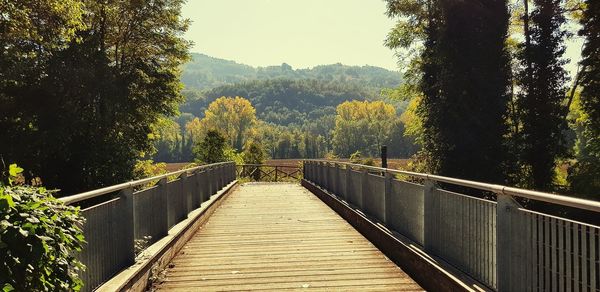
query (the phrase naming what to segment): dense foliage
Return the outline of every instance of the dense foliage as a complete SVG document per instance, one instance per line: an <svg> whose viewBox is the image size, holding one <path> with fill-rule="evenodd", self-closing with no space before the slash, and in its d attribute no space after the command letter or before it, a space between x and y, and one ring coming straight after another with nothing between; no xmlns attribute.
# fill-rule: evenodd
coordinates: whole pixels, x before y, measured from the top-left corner
<svg viewBox="0 0 600 292"><path fill-rule="evenodd" d="M381 101L369 102L351 101L353 102L344 102L337 107L337 112L333 134L333 141L334 152L341 157L350 157L350 155L358 151L371 156L375 156L379 155L381 146L387 144L394 122L397 117L394 107Z"/></svg>
<svg viewBox="0 0 600 292"><path fill-rule="evenodd" d="M566 33L563 27L566 21L563 14L560 0L538 0L534 1L536 9L531 12L529 24L527 28L528 42L523 44L519 55L523 70L518 75L519 84L521 90L518 95L517 104L519 111L519 121L520 129L516 144L520 146L519 152L519 162L524 171L519 175L522 179L522 185L539 189L551 189L557 158L564 157L566 150L566 145L563 134L567 127L565 102L566 96L566 72L563 67L566 63L562 57L565 50L564 40Z"/></svg>
<svg viewBox="0 0 600 292"><path fill-rule="evenodd" d="M404 82L399 88L385 91L390 97L410 99L407 109L401 116L406 134L423 147L413 165L419 171L431 171L446 175L500 182L536 189L565 191L569 185L576 195L597 194L599 190L598 141L600 124L597 112L600 105L596 88L600 75L597 71L599 50L598 31L598 1L566 0L487 1L485 5L471 1L453 1L387 0L389 16L397 19L397 24L389 33L385 45L396 50L399 61L403 66ZM579 34L586 38L582 53L583 58L571 87L564 67L568 60L564 59L565 43L576 28L579 20L583 26ZM571 147L575 160L569 161ZM565 171L570 166L568 180Z"/></svg>
<svg viewBox="0 0 600 292"><path fill-rule="evenodd" d="M342 102L350 100L363 100L375 98L362 88L346 83L327 83L316 80L294 80L276 79L261 81L249 81L236 84L223 86L212 89L203 94L186 91L184 93L188 98L187 102L180 107L181 112L186 112L198 117L202 117L207 106L216 99L223 96L241 96L247 98L256 109L258 118L264 121L280 125L301 125L307 121L335 113L335 107Z"/></svg>
<svg viewBox="0 0 600 292"><path fill-rule="evenodd" d="M216 130L224 136L229 149L238 153L253 143L259 144L271 158L323 158L329 153L334 153L339 156L346 157L358 150L368 155L378 156L381 145L389 145L389 155L393 157L408 157L416 152L416 147L412 138L405 137L405 130L401 117L397 116L394 106L381 101L367 102L355 101L343 103L337 106L337 115L327 115L319 117L312 121L305 121L301 126L293 125L287 126L266 122L256 118L254 106L246 99L239 97L220 97L209 105L202 119L196 118L187 121L181 129L175 121L168 121L158 132L157 147L158 151L154 157L156 161L169 157L182 157L181 154L190 152L192 145L201 144L208 130Z"/></svg>
<svg viewBox="0 0 600 292"><path fill-rule="evenodd" d="M41 1L12 1L7 5L14 16L2 19L2 38L0 99L2 112L0 116L0 136L12 142L0 144L0 154L8 161L17 161L35 176L43 177L45 186L63 189L62 195L132 179L135 161L144 153L152 150L152 143L148 136L152 131L152 126L160 117L173 115L180 99L179 67L187 58L187 44L181 37L188 23L180 18L181 0L135 1L100 2L84 0L76 1ZM30 19L21 23L24 14ZM31 27L20 28L23 23Z"/></svg>
<svg viewBox="0 0 600 292"><path fill-rule="evenodd" d="M581 102L581 113L579 119L579 124L582 129L581 135L577 145L576 157L577 161L573 168L570 170L569 179L574 190L578 192L592 197L598 199L600 192L600 36L598 33L600 30L600 2L592 0L586 1L587 8L583 15L583 28L579 33L587 39L582 53L582 79L581 83L582 89L580 98Z"/></svg>
<svg viewBox="0 0 600 292"><path fill-rule="evenodd" d="M79 291L83 284L78 274L84 267L75 256L83 248L84 240L81 228L84 220L80 215L78 208L67 206L52 196L52 192L41 187L22 185L15 185L11 182L23 170L11 164L8 173L8 184L0 184L0 263L0 288L4 291Z"/></svg>
<svg viewBox="0 0 600 292"><path fill-rule="evenodd" d="M204 137L202 141L197 144L194 148L194 152L196 159L200 162L208 164L226 161L226 153L225 153L227 146L225 137L217 130L209 130Z"/></svg>
<svg viewBox="0 0 600 292"><path fill-rule="evenodd" d="M188 125L187 129L193 133L211 129L221 131L234 149L241 151L249 135L249 133L256 121L255 109L247 99L236 96L235 98L223 97L217 99L209 105L201 122L199 127L193 130ZM201 136L200 133L195 136Z"/></svg>
<svg viewBox="0 0 600 292"><path fill-rule="evenodd" d="M188 99L180 107L181 114L168 122L164 122L156 131L156 154L152 157L156 161L186 161L193 145L202 139L208 129L218 128L227 139L230 146L239 153L250 137L261 143L270 158L321 158L334 151L333 132L335 125L336 107L347 101L384 100L389 103L389 99L369 92L364 88L348 82L328 82L311 79L305 80L271 79L273 80L255 80L217 87L206 91L184 90L183 94ZM404 137L404 125L400 119L391 119L390 138L386 143L398 143L389 149L391 157L408 157L417 150L413 138ZM394 100L392 104L397 112L402 112L408 101ZM376 145L364 146L353 147L378 156L378 151L366 148L376 148ZM246 104L241 100L232 97L241 96L248 100ZM250 109L251 105L252 110L243 111L249 114L242 114L242 109Z"/></svg>
<svg viewBox="0 0 600 292"><path fill-rule="evenodd" d="M391 32L387 44L393 48L411 48L414 42L421 42L421 46L417 45L418 56L411 56L420 73L416 74L413 90L420 91L417 111L422 121L422 135L421 140L430 171L450 176L487 181L503 181L504 144L502 139L506 130L504 123L508 93L507 67L508 61L504 46L509 18L505 1L491 1L486 5L470 1L403 1L389 0L388 13L392 16L403 16L398 26Z"/></svg>

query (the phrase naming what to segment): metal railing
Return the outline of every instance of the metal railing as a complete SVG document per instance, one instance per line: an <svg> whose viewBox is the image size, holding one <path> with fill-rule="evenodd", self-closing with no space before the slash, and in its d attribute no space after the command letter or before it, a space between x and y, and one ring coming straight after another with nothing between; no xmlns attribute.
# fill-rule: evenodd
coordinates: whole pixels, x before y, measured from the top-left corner
<svg viewBox="0 0 600 292"><path fill-rule="evenodd" d="M167 235L171 227L187 218L189 212L200 207L200 205L236 178L234 162L224 162L180 170L162 175L107 187L67 197L60 199L67 204L84 203L94 201L94 205L82 209L81 213L87 219L82 229L87 243L78 257L87 268L81 275L85 285L83 290L91 291L125 268L135 263L136 253ZM174 180L166 181L174 176Z"/></svg>
<svg viewBox="0 0 600 292"><path fill-rule="evenodd" d="M300 166L284 165L253 164L241 164L237 166L237 176L241 178L247 178L256 181L266 181L270 182L289 181L299 181L302 177L302 169Z"/></svg>
<svg viewBox="0 0 600 292"><path fill-rule="evenodd" d="M499 291L600 291L600 227L523 208L514 198L524 198L591 211L600 216L600 202L581 199L541 192L439 176L346 163L318 160L306 160L304 164L304 178L341 198L386 226L413 241L428 253L438 257L492 289ZM497 197L496 202L442 189L440 183L494 193ZM423 184L409 182L396 177L409 177L423 180Z"/></svg>

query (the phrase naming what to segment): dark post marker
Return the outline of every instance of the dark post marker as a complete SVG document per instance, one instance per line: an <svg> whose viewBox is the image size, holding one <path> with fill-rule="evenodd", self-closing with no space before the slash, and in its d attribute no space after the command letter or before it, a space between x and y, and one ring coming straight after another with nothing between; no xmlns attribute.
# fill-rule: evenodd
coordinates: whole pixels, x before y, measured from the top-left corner
<svg viewBox="0 0 600 292"><path fill-rule="evenodd" d="M384 145L381 148L381 167L383 168L387 168L387 147L388 146Z"/></svg>

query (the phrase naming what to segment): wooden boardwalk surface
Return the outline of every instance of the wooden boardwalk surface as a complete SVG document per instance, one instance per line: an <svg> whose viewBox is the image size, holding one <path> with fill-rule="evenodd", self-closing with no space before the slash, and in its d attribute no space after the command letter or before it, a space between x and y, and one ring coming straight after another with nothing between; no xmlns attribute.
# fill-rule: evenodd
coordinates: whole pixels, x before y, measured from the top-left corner
<svg viewBox="0 0 600 292"><path fill-rule="evenodd" d="M350 291L422 291L422 288L332 210L304 188L296 184L259 183L242 185L228 197L199 231L173 260L164 276L156 286L159 290L196 291L299 290Z"/></svg>

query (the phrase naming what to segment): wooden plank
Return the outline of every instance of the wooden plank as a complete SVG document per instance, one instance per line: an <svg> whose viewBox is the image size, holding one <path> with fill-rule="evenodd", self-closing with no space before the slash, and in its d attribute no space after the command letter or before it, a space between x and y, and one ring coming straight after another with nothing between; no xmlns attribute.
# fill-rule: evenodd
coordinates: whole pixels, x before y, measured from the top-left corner
<svg viewBox="0 0 600 292"><path fill-rule="evenodd" d="M262 183L242 185L224 201L207 222L172 261L164 275L155 286L158 290L200 290L205 291L306 289L336 291L362 290L377 291L424 291L421 287L330 208L301 186L295 184Z"/></svg>

